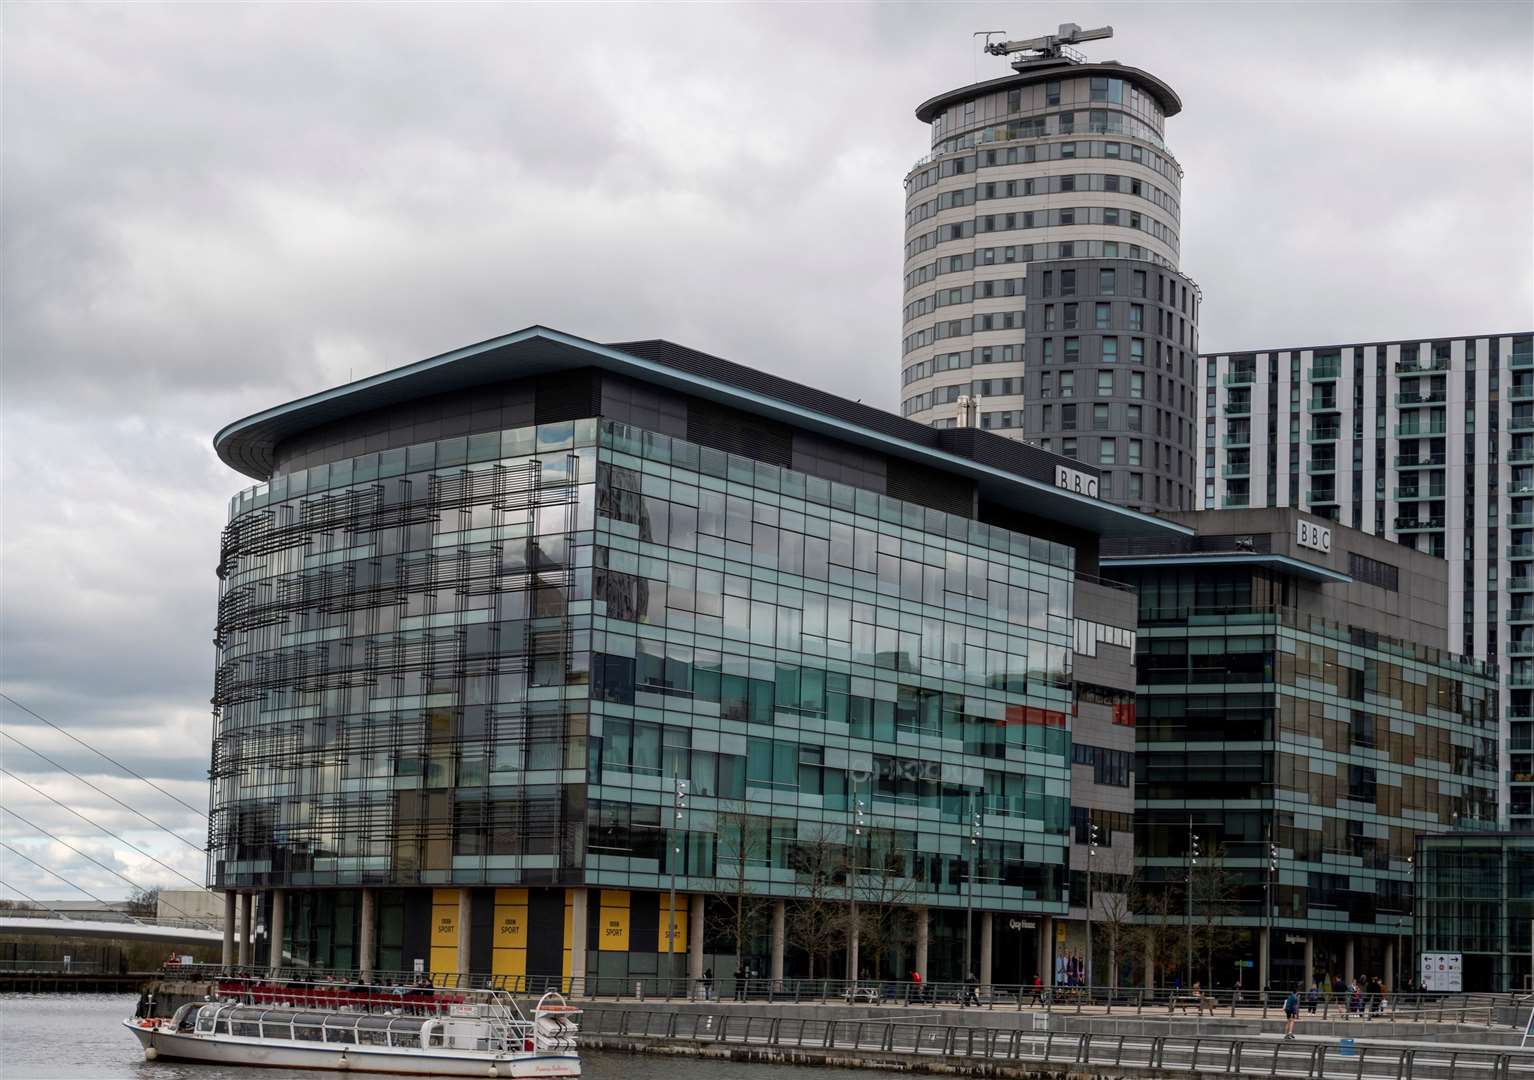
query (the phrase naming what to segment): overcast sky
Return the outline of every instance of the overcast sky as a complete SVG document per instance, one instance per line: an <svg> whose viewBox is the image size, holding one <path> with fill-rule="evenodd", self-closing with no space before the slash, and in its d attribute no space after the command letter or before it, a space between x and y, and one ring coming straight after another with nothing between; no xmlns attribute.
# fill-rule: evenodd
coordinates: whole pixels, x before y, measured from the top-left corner
<svg viewBox="0 0 1534 1080"><path fill-rule="evenodd" d="M0 513L0 679L6 692L200 807L206 805L218 537L228 496L247 483L216 460L209 439L226 422L290 398L538 322L600 341L661 336L890 408L898 404L904 173L929 145L912 109L931 94L1009 70L974 47L972 30L1046 34L1062 21L1115 26L1115 38L1084 49L1159 74L1184 100L1166 135L1183 167L1182 268L1202 284L1205 350L1524 330L1533 326L1531 177L1534 173L1534 7L1518 4L818 4L589 6L6 4L3 13L3 340ZM0 703L2 729L81 775L76 781L0 739L3 766L198 880L201 857L110 802L112 795L197 840L202 819L120 774L9 704ZM3 805L137 882L185 883L3 775ZM3 840L103 897L124 895L127 883L0 813ZM3 849L0 894L85 899Z"/></svg>

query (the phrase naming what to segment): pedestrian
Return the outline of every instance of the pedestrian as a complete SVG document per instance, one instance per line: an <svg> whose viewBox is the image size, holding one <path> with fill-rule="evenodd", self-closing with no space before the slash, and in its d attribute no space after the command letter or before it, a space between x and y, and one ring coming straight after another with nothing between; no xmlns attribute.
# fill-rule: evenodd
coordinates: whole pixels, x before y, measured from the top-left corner
<svg viewBox="0 0 1534 1080"><path fill-rule="evenodd" d="M1294 1031L1299 1012L1299 988L1297 985L1286 997L1283 1008L1286 1019L1285 1033L1284 1038L1289 1041L1295 1038Z"/></svg>
<svg viewBox="0 0 1534 1080"><path fill-rule="evenodd" d="M964 1005L972 1004L978 1007L980 1003L978 992L978 980L974 973L970 972L966 977L965 984L965 990Z"/></svg>
<svg viewBox="0 0 1534 1080"><path fill-rule="evenodd" d="M922 976L920 970L913 970L910 975L912 990L912 997L919 1002L922 1000Z"/></svg>
<svg viewBox="0 0 1534 1080"><path fill-rule="evenodd" d="M712 984L713 978L711 966L704 970L702 979L703 991L704 1000L711 1000L712 994Z"/></svg>
<svg viewBox="0 0 1534 1080"><path fill-rule="evenodd" d="M1313 1015L1316 1013L1320 995L1319 986L1313 981L1306 995L1306 1002L1307 1012Z"/></svg>
<svg viewBox="0 0 1534 1080"><path fill-rule="evenodd" d="M745 981L746 969L743 964L738 964L735 970L735 1000L740 1001L745 1000Z"/></svg>
<svg viewBox="0 0 1534 1080"><path fill-rule="evenodd" d="M1040 975L1035 974L1032 981L1032 997L1031 1004L1037 1005L1041 1003L1042 981Z"/></svg>

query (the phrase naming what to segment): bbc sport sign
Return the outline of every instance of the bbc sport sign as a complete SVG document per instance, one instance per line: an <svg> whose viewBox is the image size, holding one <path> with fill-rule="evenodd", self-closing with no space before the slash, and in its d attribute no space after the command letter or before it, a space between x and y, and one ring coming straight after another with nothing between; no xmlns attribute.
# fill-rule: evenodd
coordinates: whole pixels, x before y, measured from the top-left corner
<svg viewBox="0 0 1534 1080"><path fill-rule="evenodd" d="M1421 989L1430 992L1462 992L1462 957L1460 953L1443 953L1423 953L1421 957Z"/></svg>

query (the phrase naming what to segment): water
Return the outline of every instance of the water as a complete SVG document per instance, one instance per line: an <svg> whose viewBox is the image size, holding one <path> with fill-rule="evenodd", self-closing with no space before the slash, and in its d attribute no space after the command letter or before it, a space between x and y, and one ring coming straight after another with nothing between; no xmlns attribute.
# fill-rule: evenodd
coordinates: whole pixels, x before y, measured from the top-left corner
<svg viewBox="0 0 1534 1080"><path fill-rule="evenodd" d="M358 1074L331 1071L283 1070L191 1064L164 1061L144 1062L136 1039L119 1024L132 1013L137 998L132 995L83 994L79 995L0 995L0 1075L6 1080L306 1080L338 1080ZM893 1080L906 1075L882 1071L804 1068L796 1066L725 1062L587 1051L582 1055L584 1076L593 1080L794 1080Z"/></svg>

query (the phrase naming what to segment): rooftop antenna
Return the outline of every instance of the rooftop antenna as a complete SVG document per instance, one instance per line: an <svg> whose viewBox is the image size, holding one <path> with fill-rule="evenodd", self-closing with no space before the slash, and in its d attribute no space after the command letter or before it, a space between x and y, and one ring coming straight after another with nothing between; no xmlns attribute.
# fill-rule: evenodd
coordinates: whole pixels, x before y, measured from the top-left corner
<svg viewBox="0 0 1534 1080"><path fill-rule="evenodd" d="M1007 56L1014 53L1026 54L1013 61L1013 67L1019 69L1027 65L1041 61L1062 60L1079 63L1083 58L1072 46L1087 41L1106 39L1113 36L1113 28L1109 26L1086 30L1073 23L1060 24L1057 33L1029 39L991 43L988 36L983 50L990 55Z"/></svg>

